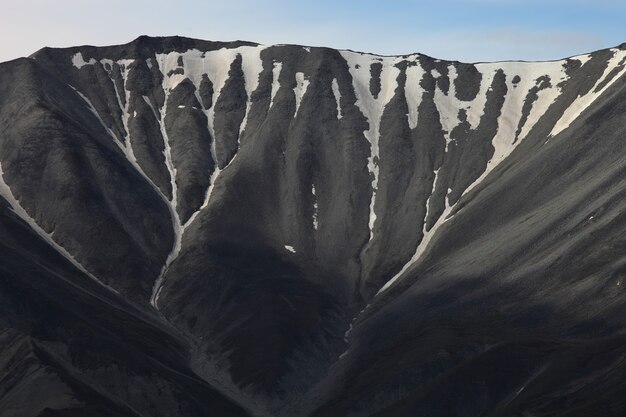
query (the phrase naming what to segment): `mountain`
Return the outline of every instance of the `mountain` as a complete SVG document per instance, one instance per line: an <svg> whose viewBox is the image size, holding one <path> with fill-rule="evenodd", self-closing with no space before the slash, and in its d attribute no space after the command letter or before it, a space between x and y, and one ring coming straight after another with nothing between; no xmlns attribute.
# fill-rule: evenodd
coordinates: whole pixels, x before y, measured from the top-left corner
<svg viewBox="0 0 626 417"><path fill-rule="evenodd" d="M453 63L422 55L388 56L293 45L264 46L248 42L212 42L176 37L141 37L128 44L108 47L45 48L28 57L0 64L0 417L155 416L371 417L624 416L626 407L626 45L552 62Z"/></svg>

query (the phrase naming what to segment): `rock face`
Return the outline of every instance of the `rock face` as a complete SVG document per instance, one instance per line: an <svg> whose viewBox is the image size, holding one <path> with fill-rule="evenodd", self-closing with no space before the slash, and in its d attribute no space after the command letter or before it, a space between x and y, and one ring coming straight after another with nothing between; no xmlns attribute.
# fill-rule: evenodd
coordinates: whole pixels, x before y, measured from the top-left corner
<svg viewBox="0 0 626 417"><path fill-rule="evenodd" d="M30 57L0 64L0 416L7 416L524 416L622 416L626 414L626 143L626 49L615 48L553 62L462 63L441 61L420 54L390 57L329 49L141 37L124 46L44 49Z"/></svg>

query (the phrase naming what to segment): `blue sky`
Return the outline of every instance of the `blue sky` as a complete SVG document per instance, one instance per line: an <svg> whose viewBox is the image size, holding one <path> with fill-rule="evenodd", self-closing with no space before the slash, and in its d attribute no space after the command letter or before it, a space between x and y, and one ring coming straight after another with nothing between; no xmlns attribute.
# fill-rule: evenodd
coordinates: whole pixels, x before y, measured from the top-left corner
<svg viewBox="0 0 626 417"><path fill-rule="evenodd" d="M468 62L519 59L532 60L555 59L617 45L626 41L626 0L435 0L431 1L413 0L362 1L320 0L298 1L276 0L249 1L239 0L202 1L198 0L108 0L104 1L66 0L17 0L0 13L0 61L26 56L44 46L68 46L84 44L103 45L125 43L141 34L156 35L179 35L215 40L250 40L265 44L288 43L351 49L382 54L399 54L419 52L440 58L455 59Z"/></svg>

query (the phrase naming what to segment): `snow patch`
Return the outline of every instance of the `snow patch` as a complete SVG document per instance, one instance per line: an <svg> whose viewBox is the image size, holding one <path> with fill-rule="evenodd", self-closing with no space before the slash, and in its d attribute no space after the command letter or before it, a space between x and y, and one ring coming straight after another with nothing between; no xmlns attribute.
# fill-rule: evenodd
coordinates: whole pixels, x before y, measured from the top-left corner
<svg viewBox="0 0 626 417"><path fill-rule="evenodd" d="M302 99L308 88L310 81L305 79L304 73L300 72L295 73L296 85L293 90L295 95L296 105L295 113L294 114L294 118L296 118Z"/></svg>
<svg viewBox="0 0 626 417"><path fill-rule="evenodd" d="M296 251L293 246L288 245L284 245L285 249L293 253L296 253Z"/></svg>
<svg viewBox="0 0 626 417"><path fill-rule="evenodd" d="M341 94L339 88L338 82L336 78L333 78L332 83L332 88L333 94L335 98L337 109L337 119L341 119L343 116L342 117L341 106Z"/></svg>
<svg viewBox="0 0 626 417"><path fill-rule="evenodd" d="M410 129L415 129L418 121L418 110L421 103L422 97L424 91L420 84L425 72L418 61L416 60L415 65L407 67L406 72L405 95L408 108L408 120Z"/></svg>
<svg viewBox="0 0 626 417"><path fill-rule="evenodd" d="M279 89L280 88L279 77L282 70L282 62L274 62L273 65L272 72L273 78L271 92L271 99L269 108L271 109L272 106L274 101L275 96Z"/></svg>
<svg viewBox="0 0 626 417"><path fill-rule="evenodd" d="M94 58L90 58L89 61L85 61L83 57L81 52L77 52L72 58L72 62L73 66L79 69L80 69L84 66L89 65L93 65L97 62Z"/></svg>

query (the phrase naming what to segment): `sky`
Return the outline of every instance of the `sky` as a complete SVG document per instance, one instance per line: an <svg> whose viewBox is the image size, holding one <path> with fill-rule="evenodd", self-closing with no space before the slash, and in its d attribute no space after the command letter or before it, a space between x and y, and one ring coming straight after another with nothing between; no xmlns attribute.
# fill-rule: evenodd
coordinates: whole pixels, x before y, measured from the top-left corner
<svg viewBox="0 0 626 417"><path fill-rule="evenodd" d="M626 41L626 0L385 0L311 0L307 1L283 0L108 0L104 1L66 0L18 0L3 8L0 18L0 62L28 55L45 46L108 45L126 43L143 34L154 36L178 35L211 40L247 40L269 45L283 43L330 47L389 55L419 52L438 58L470 62L508 60L543 60L558 59L618 45Z"/></svg>

